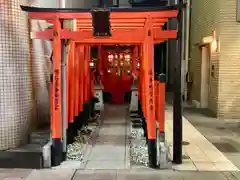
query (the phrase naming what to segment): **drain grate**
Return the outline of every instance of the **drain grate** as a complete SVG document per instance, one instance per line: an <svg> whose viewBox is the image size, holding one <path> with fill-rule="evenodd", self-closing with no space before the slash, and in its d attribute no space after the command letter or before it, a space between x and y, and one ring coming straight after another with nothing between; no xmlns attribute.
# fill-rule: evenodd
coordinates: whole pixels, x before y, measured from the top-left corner
<svg viewBox="0 0 240 180"><path fill-rule="evenodd" d="M220 151L226 153L235 153L239 152L234 146L229 143L225 142L216 142L212 144Z"/></svg>

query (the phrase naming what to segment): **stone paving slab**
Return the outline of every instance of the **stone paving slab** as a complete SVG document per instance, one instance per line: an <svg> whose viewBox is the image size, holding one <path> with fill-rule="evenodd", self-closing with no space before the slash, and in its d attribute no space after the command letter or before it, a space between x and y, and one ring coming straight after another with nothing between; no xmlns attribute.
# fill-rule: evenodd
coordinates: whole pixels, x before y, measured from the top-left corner
<svg viewBox="0 0 240 180"><path fill-rule="evenodd" d="M170 171L155 171L149 170L151 171L128 171L122 172L124 171L119 171L117 172L117 176L116 180L182 180L180 174L178 172Z"/></svg>
<svg viewBox="0 0 240 180"><path fill-rule="evenodd" d="M101 161L124 161L125 159L125 143L123 146L119 146L105 145L97 145L94 147L93 148L91 153L88 159L90 160Z"/></svg>
<svg viewBox="0 0 240 180"><path fill-rule="evenodd" d="M183 164L179 165L173 165L173 169L177 170L188 171L239 171L239 169L221 152L209 141L183 116L183 141L184 141L190 144L183 146L183 156L190 159L187 161L183 161ZM166 113L165 128L166 126L166 141L170 147L171 159L173 155L173 146L172 148L173 140L173 123L172 108L168 108L165 113Z"/></svg>
<svg viewBox="0 0 240 180"><path fill-rule="evenodd" d="M127 168L126 165L125 161L115 161L111 160L107 161L100 161L90 160L92 161L88 161L86 165L85 169L97 169L95 170L100 169L104 170L119 169L125 169Z"/></svg>
<svg viewBox="0 0 240 180"><path fill-rule="evenodd" d="M237 179L235 174L230 172L180 172L168 170L160 170L143 169L140 171L136 169L134 170L89 170L77 171L73 179L74 180L86 179L87 180L240 180L240 179Z"/></svg>
<svg viewBox="0 0 240 180"><path fill-rule="evenodd" d="M94 144L89 155L86 160L88 160L86 164L85 169L126 169L126 158L126 145L127 147L126 136L127 131L126 128L126 106L106 106L103 117L103 122L96 140L96 144ZM115 139L117 142L111 144ZM114 124L114 122L118 122L118 124Z"/></svg>
<svg viewBox="0 0 240 180"><path fill-rule="evenodd" d="M75 172L75 170L71 169L44 169L40 170L33 170L30 174L25 180L71 180Z"/></svg>
<svg viewBox="0 0 240 180"><path fill-rule="evenodd" d="M17 179L15 180L20 179L24 179L33 171L30 169L0 169L0 180L6 180L4 179L8 180L13 179L11 180Z"/></svg>
<svg viewBox="0 0 240 180"><path fill-rule="evenodd" d="M10 169L0 169L0 180L240 180L240 172L206 172L200 171L202 172L185 171L159 170L155 170L147 168L138 168L134 169L126 170L119 169L121 170L81 170L61 169L55 170L57 169L34 170L30 170L26 169L22 170Z"/></svg>
<svg viewBox="0 0 240 180"><path fill-rule="evenodd" d="M183 180L227 180L225 176L222 173L218 172L181 172L180 174Z"/></svg>
<svg viewBox="0 0 240 180"><path fill-rule="evenodd" d="M115 180L116 178L116 174L117 176L115 169L114 171L108 170L93 170L95 171L89 170L85 170L81 171L77 171L72 179L73 180Z"/></svg>

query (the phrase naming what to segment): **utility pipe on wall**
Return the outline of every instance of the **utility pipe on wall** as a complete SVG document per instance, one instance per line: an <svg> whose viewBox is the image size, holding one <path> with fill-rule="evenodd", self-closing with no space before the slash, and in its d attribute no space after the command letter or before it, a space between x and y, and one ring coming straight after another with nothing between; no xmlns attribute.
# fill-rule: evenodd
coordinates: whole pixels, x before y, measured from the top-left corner
<svg viewBox="0 0 240 180"><path fill-rule="evenodd" d="M186 71L185 64L186 64L185 53L186 46L185 45L185 37L186 33L185 35L186 29L186 12L185 8L183 9L182 10L182 27L181 32L182 30L182 35L181 42L177 42L180 43L181 43L181 62L182 60L181 67L181 92L183 98L185 87L186 87L185 74L185 69ZM182 0L182 3L183 3L186 1ZM179 4L181 1L181 0L179 0Z"/></svg>
<svg viewBox="0 0 240 180"><path fill-rule="evenodd" d="M62 146L64 154L66 157L67 147L67 134L66 130L67 124L66 118L67 120L67 110L66 103L67 105L66 96L66 89L67 91L66 82L66 53L65 42L63 39L61 42L61 53L62 51L61 58L61 68L62 86ZM65 0L59 0L59 8L65 8L66 2ZM66 158L65 156L64 159Z"/></svg>

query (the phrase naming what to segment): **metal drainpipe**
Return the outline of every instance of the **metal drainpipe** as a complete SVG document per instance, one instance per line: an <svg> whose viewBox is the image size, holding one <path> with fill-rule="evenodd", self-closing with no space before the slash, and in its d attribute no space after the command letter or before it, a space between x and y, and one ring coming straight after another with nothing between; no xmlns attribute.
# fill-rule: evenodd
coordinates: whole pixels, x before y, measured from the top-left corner
<svg viewBox="0 0 240 180"><path fill-rule="evenodd" d="M189 38L190 34L190 16L191 4L191 0L187 0L187 3L185 11L186 18L185 23L185 28L186 32L185 37L185 56L184 54L185 60L185 77L188 72L188 68L189 56L189 44L190 36ZM187 83L185 79L185 86L184 95L186 101L187 99L188 90L187 87Z"/></svg>
<svg viewBox="0 0 240 180"><path fill-rule="evenodd" d="M182 73L180 74L182 75L181 80L181 86L182 100L186 100L185 99L185 98L183 99L185 90L186 86L185 76L185 72L186 68L185 67L186 63L185 54L185 48L186 50L185 43L186 29L185 24L186 26L186 12L184 8L182 11L182 28L181 32L182 30L181 46L182 46L181 51L182 49L181 56L182 64L181 69ZM181 1L184 2L184 0ZM178 0L180 1L182 0Z"/></svg>
<svg viewBox="0 0 240 180"><path fill-rule="evenodd" d="M61 43L61 49L62 54L61 55L61 69L62 75L61 73L62 81L62 145L64 157L64 159L66 158L67 148L67 134L66 129L67 125L66 122L67 115L66 108L67 110L66 103L67 105L66 98L66 55L65 40L62 40ZM65 0L59 0L59 8L65 8L66 2Z"/></svg>

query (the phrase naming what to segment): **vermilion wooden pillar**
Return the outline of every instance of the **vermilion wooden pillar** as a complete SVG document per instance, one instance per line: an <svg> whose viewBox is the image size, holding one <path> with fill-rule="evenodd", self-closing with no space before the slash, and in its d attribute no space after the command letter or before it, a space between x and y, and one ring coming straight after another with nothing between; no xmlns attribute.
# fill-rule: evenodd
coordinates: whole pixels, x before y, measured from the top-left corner
<svg viewBox="0 0 240 180"><path fill-rule="evenodd" d="M61 79L62 81L61 74L61 37L60 39L61 24L60 19L56 18L54 21L54 27L53 48L53 73L52 100L53 109L52 128L52 155L53 153L52 160L53 160L52 164L56 166L57 165L59 165L62 161L63 156L62 155L62 139L61 141L62 133L62 98L61 91L62 93L61 84Z"/></svg>
<svg viewBox="0 0 240 180"><path fill-rule="evenodd" d="M144 60L144 78L146 94L146 118L147 122L148 142L148 146L149 166L152 168L157 168L157 159L156 138L156 123L155 116L154 95L155 97L154 90L154 47L153 34L153 30L152 25L153 21L152 17L148 17L145 26L146 31L145 32L145 40L143 44Z"/></svg>

